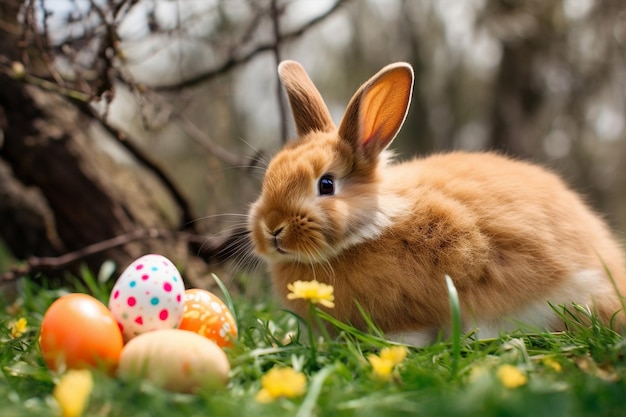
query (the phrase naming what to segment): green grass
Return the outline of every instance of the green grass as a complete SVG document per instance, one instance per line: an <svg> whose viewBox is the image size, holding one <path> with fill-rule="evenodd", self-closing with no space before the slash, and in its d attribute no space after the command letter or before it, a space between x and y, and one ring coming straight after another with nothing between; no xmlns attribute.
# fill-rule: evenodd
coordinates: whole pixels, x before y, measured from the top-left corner
<svg viewBox="0 0 626 417"><path fill-rule="evenodd" d="M269 301L252 302L234 297L231 301L239 324L240 336L235 346L227 352L232 366L230 383L224 390L196 395L171 394L144 383L128 383L94 372L95 384L85 416L374 416L626 416L626 343L621 336L601 324L582 308L575 315L556 307L568 323L570 331L556 334L546 333L505 335L491 340L474 340L471 335L461 335L455 318L451 338L421 349L412 349L391 380L383 381L373 375L366 355L377 352L387 343L376 335L375 327L369 335L337 322L341 333L335 337L324 336L311 339L302 331L307 323ZM0 416L58 416L59 412L51 392L59 377L48 371L43 363L37 341L39 326L48 304L68 290L48 288L45 284L35 285L24 280L20 284L20 298L12 304L3 303L0 318ZM261 404L254 399L261 386L261 377L274 366L289 366L307 375L307 389L302 397ZM71 283L73 291L89 292L105 302L111 285L104 276L96 277L84 270L82 279ZM503 364L513 365L527 376L527 383L517 388L507 388L496 374ZM15 339L10 335L9 324L22 316L28 320L28 331ZM453 313L459 309L451 286L451 302ZM316 319L333 322L331 318L320 313ZM590 326L578 318L585 315Z"/></svg>

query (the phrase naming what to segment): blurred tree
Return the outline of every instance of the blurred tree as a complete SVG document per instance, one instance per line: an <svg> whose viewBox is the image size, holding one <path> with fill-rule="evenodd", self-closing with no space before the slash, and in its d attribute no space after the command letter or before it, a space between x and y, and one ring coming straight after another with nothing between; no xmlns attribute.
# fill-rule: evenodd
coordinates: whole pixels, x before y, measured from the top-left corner
<svg viewBox="0 0 626 417"><path fill-rule="evenodd" d="M598 1L554 0L545 2L531 1L489 0L481 12L476 24L486 28L501 46L502 56L494 83L489 144L494 148L535 160L548 161L565 174L567 179L589 197L593 205L610 215L610 221L624 230L626 226L626 209L617 202L623 201L625 175L620 166L625 153L626 77L625 69L626 25L626 4L620 0Z"/></svg>

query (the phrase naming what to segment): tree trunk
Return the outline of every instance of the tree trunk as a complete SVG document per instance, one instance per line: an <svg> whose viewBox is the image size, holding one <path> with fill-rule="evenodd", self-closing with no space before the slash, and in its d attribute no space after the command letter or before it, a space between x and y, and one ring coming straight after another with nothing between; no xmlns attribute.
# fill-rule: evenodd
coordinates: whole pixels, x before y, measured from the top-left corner
<svg viewBox="0 0 626 417"><path fill-rule="evenodd" d="M530 141L532 137L530 130L533 125L532 118L540 104L541 99L540 95L533 85L533 61L535 52L526 39L513 42L504 42L502 58L496 81L491 134L490 147L508 154L525 158L531 157L534 153L535 144Z"/></svg>
<svg viewBox="0 0 626 417"><path fill-rule="evenodd" d="M174 229L173 221L166 218L162 204L157 204L150 190L136 172L117 163L105 153L99 143L107 138L92 138L88 133L91 120L61 95L25 84L7 74L0 74L0 81L0 227L0 236L17 258L24 259L30 256L50 256L80 249L88 245L143 228ZM0 57L5 63L20 61L17 48L18 37L16 17L19 9L19 1L8 0L0 6ZM168 253L163 242L144 241L109 250L90 259L95 267L103 259L113 259L122 264L135 257L147 252Z"/></svg>

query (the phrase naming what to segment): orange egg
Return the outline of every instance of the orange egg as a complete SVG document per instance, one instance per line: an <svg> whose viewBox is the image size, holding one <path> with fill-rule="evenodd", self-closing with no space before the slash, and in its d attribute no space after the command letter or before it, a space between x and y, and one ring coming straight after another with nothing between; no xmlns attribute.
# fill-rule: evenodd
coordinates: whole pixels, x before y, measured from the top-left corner
<svg viewBox="0 0 626 417"><path fill-rule="evenodd" d="M107 372L112 372L117 366L123 346L122 334L115 319L106 306L92 296L77 293L64 296L53 302L46 312L42 322L39 342L45 363L51 370L62 371L71 368L100 367Z"/></svg>
<svg viewBox="0 0 626 417"><path fill-rule="evenodd" d="M183 317L181 322L179 328L197 333L215 342L218 346L223 347L232 346L232 342L237 336L237 328L235 320L231 312L225 304L215 295L208 291L197 289L190 289L185 291L184 300L184 308Z"/></svg>

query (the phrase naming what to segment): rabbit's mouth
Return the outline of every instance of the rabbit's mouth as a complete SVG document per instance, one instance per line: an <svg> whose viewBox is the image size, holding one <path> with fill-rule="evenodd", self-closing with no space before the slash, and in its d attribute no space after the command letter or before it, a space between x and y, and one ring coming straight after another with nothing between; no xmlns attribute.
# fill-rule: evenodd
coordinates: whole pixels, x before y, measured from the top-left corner
<svg viewBox="0 0 626 417"><path fill-rule="evenodd" d="M277 238L274 238L273 242L273 246L277 253L278 253L282 255L287 255L288 253L288 252L281 248Z"/></svg>
<svg viewBox="0 0 626 417"><path fill-rule="evenodd" d="M267 247L271 259L275 261L285 262L314 263L324 261L323 256L313 256L314 253L320 254L320 250L311 248L305 249L296 243L292 242L290 236L284 236L282 235L272 236L267 241L268 245Z"/></svg>
<svg viewBox="0 0 626 417"><path fill-rule="evenodd" d="M270 262L293 262L310 264L314 263L327 262L329 257L334 253L320 227L308 218L299 217L293 220L288 219L275 222L271 222L266 219L254 223L252 229L252 239L258 254Z"/></svg>
<svg viewBox="0 0 626 417"><path fill-rule="evenodd" d="M288 252L281 247L281 243L283 232L285 228L284 226L280 226L274 230L270 231L269 232L271 243L270 243L274 250L278 253L282 255L288 254Z"/></svg>

